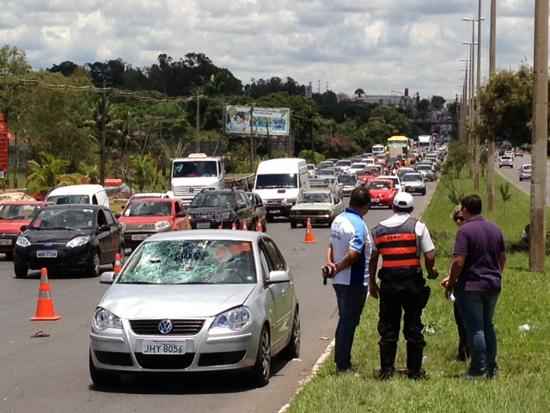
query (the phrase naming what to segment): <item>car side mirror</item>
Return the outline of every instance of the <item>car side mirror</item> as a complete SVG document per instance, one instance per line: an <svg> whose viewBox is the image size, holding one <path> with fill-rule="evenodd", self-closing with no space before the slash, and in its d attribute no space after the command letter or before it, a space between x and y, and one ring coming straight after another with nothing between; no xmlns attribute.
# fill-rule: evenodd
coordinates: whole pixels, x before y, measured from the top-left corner
<svg viewBox="0 0 550 413"><path fill-rule="evenodd" d="M23 225L20 227L20 231L23 232L27 230L28 228L28 226L27 225Z"/></svg>
<svg viewBox="0 0 550 413"><path fill-rule="evenodd" d="M116 275L115 273L111 271L112 272L105 272L101 274L100 279L100 283L103 284L112 284L114 281L116 277Z"/></svg>
<svg viewBox="0 0 550 413"><path fill-rule="evenodd" d="M272 284L277 283L281 283L290 282L289 273L286 271L271 271L269 274L269 278L268 282Z"/></svg>

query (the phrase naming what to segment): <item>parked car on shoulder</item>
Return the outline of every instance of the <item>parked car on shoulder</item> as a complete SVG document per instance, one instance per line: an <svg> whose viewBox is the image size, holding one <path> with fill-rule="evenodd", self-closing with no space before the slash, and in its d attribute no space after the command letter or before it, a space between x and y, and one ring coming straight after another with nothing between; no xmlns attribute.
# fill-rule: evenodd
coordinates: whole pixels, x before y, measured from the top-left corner
<svg viewBox="0 0 550 413"><path fill-rule="evenodd" d="M122 227L115 219L109 209L96 205L69 204L50 206L40 209L29 225L22 227L22 232L17 239L14 254L14 269L16 278L22 278L27 276L28 270L38 270L45 267L52 273L72 273L99 276L103 265L114 264L116 254L121 252L122 240Z"/></svg>
<svg viewBox="0 0 550 413"><path fill-rule="evenodd" d="M391 208L393 204L393 200L398 191L396 189L393 181L388 179L378 178L369 183L367 187L369 194L371 207L380 206Z"/></svg>
<svg viewBox="0 0 550 413"><path fill-rule="evenodd" d="M520 182L524 180L531 180L532 174L532 165L530 164L522 164L519 170L519 180Z"/></svg>
<svg viewBox="0 0 550 413"><path fill-rule="evenodd" d="M253 385L264 386L270 381L272 358L280 354L289 360L300 356L300 309L295 290L292 272L276 243L266 234L253 232L200 230L176 232L154 235L141 244L116 279L113 273L103 273L101 283L113 283L98 303L91 320L89 350L89 371L93 384L98 387L117 385L122 374L146 374L225 371L245 371Z"/></svg>
<svg viewBox="0 0 550 413"><path fill-rule="evenodd" d="M15 244L17 238L21 231L21 227L29 224L40 208L46 207L46 202L34 201L5 201L0 203L0 253L4 253L7 260L12 260L14 252Z"/></svg>
<svg viewBox="0 0 550 413"><path fill-rule="evenodd" d="M251 205L244 191L238 190L204 190L196 195L188 209L187 212L191 219L191 224L193 229L231 229L234 224L238 229L246 223L248 230L254 230L256 225L256 218L254 209Z"/></svg>
<svg viewBox="0 0 550 413"><path fill-rule="evenodd" d="M122 213L118 218L119 223L123 224L124 244L125 253L129 253L135 249L143 240L152 235L161 232L184 229L186 215L184 206L179 200L172 198L167 198L158 197L154 198L135 198L130 201Z"/></svg>
<svg viewBox="0 0 550 413"><path fill-rule="evenodd" d="M414 172L416 173L408 173L402 176L401 181L402 186L404 190L409 193L424 195L426 194L426 185L423 178L422 174Z"/></svg>
<svg viewBox="0 0 550 413"><path fill-rule="evenodd" d="M304 192L303 196L295 206L291 209L289 218L291 228L296 228L298 224L305 225L309 217L312 224L325 224L330 225L337 215L344 211L344 205L340 197L330 190L313 190Z"/></svg>

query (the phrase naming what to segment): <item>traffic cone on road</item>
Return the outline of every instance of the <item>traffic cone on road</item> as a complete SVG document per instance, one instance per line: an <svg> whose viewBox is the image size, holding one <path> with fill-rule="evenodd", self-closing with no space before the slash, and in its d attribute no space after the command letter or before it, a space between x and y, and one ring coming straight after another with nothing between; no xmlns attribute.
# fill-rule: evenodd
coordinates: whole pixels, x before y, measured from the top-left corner
<svg viewBox="0 0 550 413"><path fill-rule="evenodd" d="M304 243L309 244L315 244L316 242L316 240L314 235L310 218L307 219L306 231L305 236Z"/></svg>
<svg viewBox="0 0 550 413"><path fill-rule="evenodd" d="M35 315L30 319L33 321L51 321L58 320L62 317L56 313L54 307L53 298L52 300L48 279L48 273L47 268L42 268L41 271L39 291L37 305Z"/></svg>
<svg viewBox="0 0 550 413"><path fill-rule="evenodd" d="M247 225L246 221L243 221L242 225L241 230L246 231L248 231Z"/></svg>
<svg viewBox="0 0 550 413"><path fill-rule="evenodd" d="M113 271L116 275L120 274L120 273L122 269L122 258L120 253L117 253L115 256L115 262L113 267Z"/></svg>

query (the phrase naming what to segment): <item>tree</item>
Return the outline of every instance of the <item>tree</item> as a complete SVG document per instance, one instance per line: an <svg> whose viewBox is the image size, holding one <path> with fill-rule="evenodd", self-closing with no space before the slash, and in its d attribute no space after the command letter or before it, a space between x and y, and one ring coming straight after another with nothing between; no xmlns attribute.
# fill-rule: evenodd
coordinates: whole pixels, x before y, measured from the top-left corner
<svg viewBox="0 0 550 413"><path fill-rule="evenodd" d="M362 98L365 94L365 93L364 89L360 88L359 88L355 90L354 95L358 98Z"/></svg>
<svg viewBox="0 0 550 413"><path fill-rule="evenodd" d="M47 69L49 72L54 73L60 73L67 77L72 75L79 66L71 61L65 61L63 62L62 62L58 65L54 64L51 68Z"/></svg>
<svg viewBox="0 0 550 413"><path fill-rule="evenodd" d="M144 155L135 155L130 157L130 166L131 174L129 177L131 184L141 192L147 187L156 185L158 181L158 173L155 162L148 154Z"/></svg>
<svg viewBox="0 0 550 413"><path fill-rule="evenodd" d="M59 176L65 173L69 162L65 160L55 157L55 156L45 152L41 152L39 155L39 162L35 160L30 160L28 163L30 173L27 182L28 189L33 193L45 193L57 185Z"/></svg>
<svg viewBox="0 0 550 413"><path fill-rule="evenodd" d="M434 110L439 111L443 109L446 101L443 97L435 95L433 96L432 96L430 104L433 111Z"/></svg>

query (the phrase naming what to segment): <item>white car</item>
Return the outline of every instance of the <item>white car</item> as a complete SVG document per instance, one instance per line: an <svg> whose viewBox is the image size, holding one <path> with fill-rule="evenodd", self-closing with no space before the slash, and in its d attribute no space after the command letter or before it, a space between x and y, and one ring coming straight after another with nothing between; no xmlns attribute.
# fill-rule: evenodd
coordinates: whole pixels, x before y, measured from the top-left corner
<svg viewBox="0 0 550 413"><path fill-rule="evenodd" d="M290 358L299 357L300 343L300 327L299 306L290 269L274 241L267 234L250 231L196 230L173 232L153 236L144 241L131 256L117 278L112 272L101 275L101 283L113 283L99 302L92 316L89 338L89 366L91 378L95 386L107 386L118 383L121 373L146 374L243 370L247 370L253 382L261 386L267 384L271 375L272 357L281 352Z"/></svg>
<svg viewBox="0 0 550 413"><path fill-rule="evenodd" d="M350 174L356 174L364 170L367 166L367 164L362 162L356 162L358 163L353 163L350 168L349 171Z"/></svg>
<svg viewBox="0 0 550 413"><path fill-rule="evenodd" d="M394 186L399 193L402 189L401 181L399 177L395 175L380 175L382 176L378 176L377 179L385 180L389 180L393 181L394 185Z"/></svg>
<svg viewBox="0 0 550 413"><path fill-rule="evenodd" d="M312 190L304 192L302 199L291 209L289 219L291 228L296 228L298 224L306 225L308 218L312 224L325 224L330 226L335 217L344 211L344 202L335 193L330 190Z"/></svg>
<svg viewBox="0 0 550 413"><path fill-rule="evenodd" d="M530 164L524 164L520 167L519 172L519 180L520 182L524 180L530 180L532 175L532 165Z"/></svg>
<svg viewBox="0 0 550 413"><path fill-rule="evenodd" d="M507 155L504 155L500 157L498 161L498 167L501 168L505 166L508 167L512 168L514 167L513 163L513 159L511 156Z"/></svg>

